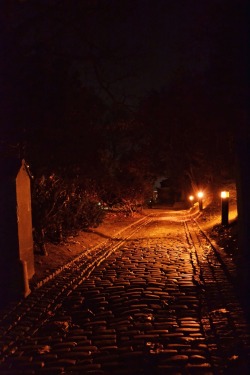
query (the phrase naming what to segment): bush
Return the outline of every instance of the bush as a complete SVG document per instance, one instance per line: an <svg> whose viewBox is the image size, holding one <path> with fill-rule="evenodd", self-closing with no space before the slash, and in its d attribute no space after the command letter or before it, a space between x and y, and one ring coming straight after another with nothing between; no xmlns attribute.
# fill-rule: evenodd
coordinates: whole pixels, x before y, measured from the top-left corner
<svg viewBox="0 0 250 375"><path fill-rule="evenodd" d="M96 227L101 223L104 217L105 213L100 204L97 195L93 190L93 184L87 182L79 184L79 181L67 181L53 174L49 176L45 176L35 179L32 189L32 207L33 217L34 237L35 243L43 253L46 253L45 242L60 242L69 236L89 227Z"/></svg>

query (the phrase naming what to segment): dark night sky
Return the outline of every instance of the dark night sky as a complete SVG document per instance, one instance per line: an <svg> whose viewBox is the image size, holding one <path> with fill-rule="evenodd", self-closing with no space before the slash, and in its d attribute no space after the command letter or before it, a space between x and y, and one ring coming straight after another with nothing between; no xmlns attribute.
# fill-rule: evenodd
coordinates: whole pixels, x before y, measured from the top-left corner
<svg viewBox="0 0 250 375"><path fill-rule="evenodd" d="M93 59L100 70L101 77L114 93L128 97L136 95L142 96L150 90L165 87L174 83L181 73L194 79L204 77L219 64L226 65L225 70L229 69L229 74L234 75L237 81L237 70L243 70L238 63L242 60L245 41L244 28L244 11L245 1L211 0L207 1L189 0L112 0L90 1L35 0L24 0L20 1L5 1L2 34L5 38L2 54L3 58L12 46L7 44L8 34L14 32L18 34L18 48L26 49L31 51L39 45L49 55L65 56L80 70L84 84L96 87L96 76L93 70ZM86 3L90 11L86 12ZM100 5L96 10L96 4Z"/></svg>
<svg viewBox="0 0 250 375"><path fill-rule="evenodd" d="M245 2L233 2L222 0L200 1L186 0L171 1L165 0L137 0L135 1L108 1L114 4L113 15L104 22L98 22L98 19L90 21L93 32L92 37L96 45L111 48L118 57L115 63L107 58L103 65L106 79L110 82L118 81L112 86L121 92L125 91L125 97L129 93L141 96L153 89L158 89L174 84L181 74L194 79L209 79L210 71L215 71L219 79L220 73L227 75L221 83L228 78L228 84L241 78L239 71L245 68L240 65L244 59L243 53L244 45L244 18L241 6ZM121 9L125 10L125 15L121 17ZM118 7L117 3L126 5ZM119 77L125 77L122 81ZM100 53L100 49L95 54Z"/></svg>
<svg viewBox="0 0 250 375"><path fill-rule="evenodd" d="M29 79L31 96L35 100L37 93L29 74L33 67L34 56L38 56L41 67L47 69L53 60L57 58L67 61L72 71L77 70L84 86L94 87L104 98L112 98L134 104L153 90L160 90L182 85L182 81L188 80L190 85L199 83L204 92L209 92L210 98L226 109L234 104L241 107L243 100L246 69L246 37L245 0L234 1L230 0L211 0L207 1L189 0L78 0L71 1L60 0L9 0L1 2L4 6L0 18L1 32L0 61L2 74L0 84L1 105L5 118L12 115L17 102L22 113L22 97ZM0 121L6 128L10 126L11 121ZM49 101L46 93L45 103Z"/></svg>
<svg viewBox="0 0 250 375"><path fill-rule="evenodd" d="M212 70L221 69L220 65L224 64L223 71L235 77L227 78L237 80L238 71L238 54L242 53L240 44L244 42L243 12L240 7L241 1L233 5L224 0L197 1L139 0L134 1L109 1L109 4L113 3L113 14L103 22L99 22L98 18L90 20L90 28L93 32L92 39L98 47L94 52L95 56L99 56L103 48L105 56L105 48L110 48L118 58L114 61L107 58L102 65L106 81L113 83L112 88L122 93L142 96L152 89L158 89L173 84L181 74L195 80L201 77L208 79L208 75ZM88 69L83 77L88 80L93 78ZM117 3L125 5L119 7ZM122 16L121 8L125 12ZM125 78L119 80L120 76Z"/></svg>

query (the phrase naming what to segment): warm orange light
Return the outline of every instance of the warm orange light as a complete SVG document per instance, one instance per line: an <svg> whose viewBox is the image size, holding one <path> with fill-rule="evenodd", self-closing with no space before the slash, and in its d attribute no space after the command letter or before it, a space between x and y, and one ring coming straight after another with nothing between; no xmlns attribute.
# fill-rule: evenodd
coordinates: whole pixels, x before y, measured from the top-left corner
<svg viewBox="0 0 250 375"><path fill-rule="evenodd" d="M229 192L227 191L222 191L221 194L221 198L225 198L223 199L228 198L229 198Z"/></svg>
<svg viewBox="0 0 250 375"><path fill-rule="evenodd" d="M197 196L199 197L197 198L202 198L204 196L203 192L198 192Z"/></svg>
<svg viewBox="0 0 250 375"><path fill-rule="evenodd" d="M190 195L189 198L190 201L193 201L194 200L194 196L192 195Z"/></svg>

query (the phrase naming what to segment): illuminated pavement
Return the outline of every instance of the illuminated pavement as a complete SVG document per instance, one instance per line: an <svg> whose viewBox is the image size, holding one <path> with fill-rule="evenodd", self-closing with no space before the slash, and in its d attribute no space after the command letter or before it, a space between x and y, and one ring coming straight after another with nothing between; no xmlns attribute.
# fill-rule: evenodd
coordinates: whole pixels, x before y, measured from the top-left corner
<svg viewBox="0 0 250 375"><path fill-rule="evenodd" d="M162 213L158 218L153 218L142 226L131 236L125 236L117 249L103 260L84 281L72 281L72 286L64 285L65 272L74 274L74 268L61 272L59 281L55 278L52 283L57 283L58 294L62 289L66 289L65 295L55 305L55 297L46 292L50 287L46 284L31 294L26 301L36 301L28 315L17 324L16 336L19 331L19 339L1 352L0 374L93 374L97 375L120 374L244 374L248 373L248 360L250 352L249 327L231 281L206 241L200 240L199 235L183 224L182 217L175 214ZM39 326L39 315L46 317ZM39 299L37 295L45 294L46 298ZM2 344L6 338L2 337ZM22 311L22 305L18 309Z"/></svg>

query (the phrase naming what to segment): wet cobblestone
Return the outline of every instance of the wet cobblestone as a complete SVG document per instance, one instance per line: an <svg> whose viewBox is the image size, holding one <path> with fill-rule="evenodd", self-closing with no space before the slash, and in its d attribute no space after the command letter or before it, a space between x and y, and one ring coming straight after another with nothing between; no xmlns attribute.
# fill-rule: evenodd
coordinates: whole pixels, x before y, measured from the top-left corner
<svg viewBox="0 0 250 375"><path fill-rule="evenodd" d="M230 373L247 374L250 349L249 328L232 284L205 240L198 239L198 233L187 239L187 229L181 220L169 220L166 214L152 220L133 235L127 238L98 265L94 268L88 277L80 278L80 262L67 269L31 294L22 306L16 309L14 321L5 320L1 330L14 336L13 342L8 338L8 349L2 342L0 374L73 374L117 375L148 374L197 374L206 375ZM52 294L50 285L56 288ZM12 332L11 327L16 324L16 328Z"/></svg>

